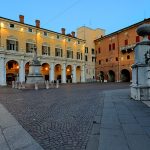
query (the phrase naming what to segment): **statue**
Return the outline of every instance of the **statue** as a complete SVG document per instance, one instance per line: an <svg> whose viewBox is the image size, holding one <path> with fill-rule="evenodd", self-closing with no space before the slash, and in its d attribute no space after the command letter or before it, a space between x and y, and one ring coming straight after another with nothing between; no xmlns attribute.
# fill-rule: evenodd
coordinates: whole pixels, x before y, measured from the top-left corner
<svg viewBox="0 0 150 150"><path fill-rule="evenodd" d="M145 63L150 66L150 48L149 51L148 50L145 54Z"/></svg>
<svg viewBox="0 0 150 150"><path fill-rule="evenodd" d="M35 46L33 49L33 60L29 63L32 64L39 65L40 63L40 62L37 58L37 48Z"/></svg>

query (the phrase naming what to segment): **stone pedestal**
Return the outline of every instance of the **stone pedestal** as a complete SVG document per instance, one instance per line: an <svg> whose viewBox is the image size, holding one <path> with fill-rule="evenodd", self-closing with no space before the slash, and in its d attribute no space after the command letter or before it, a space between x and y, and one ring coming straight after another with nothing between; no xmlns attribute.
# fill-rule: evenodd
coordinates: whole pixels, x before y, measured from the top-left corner
<svg viewBox="0 0 150 150"><path fill-rule="evenodd" d="M150 25L141 25L137 30L138 35L143 36L143 41L137 43L134 49L135 53L135 63L136 64L132 65L132 76L131 93L131 98L132 98L136 100L150 100L150 42L147 37L147 35L150 35Z"/></svg>

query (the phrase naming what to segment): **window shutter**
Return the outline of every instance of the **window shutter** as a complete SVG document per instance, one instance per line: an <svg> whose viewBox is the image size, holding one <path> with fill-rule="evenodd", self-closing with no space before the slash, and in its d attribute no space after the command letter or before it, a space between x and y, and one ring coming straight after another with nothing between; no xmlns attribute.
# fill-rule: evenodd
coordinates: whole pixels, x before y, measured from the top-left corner
<svg viewBox="0 0 150 150"><path fill-rule="evenodd" d="M72 52L72 60L73 58L73 50Z"/></svg>
<svg viewBox="0 0 150 150"><path fill-rule="evenodd" d="M29 50L29 43L26 43L26 51L28 54Z"/></svg>
<svg viewBox="0 0 150 150"><path fill-rule="evenodd" d="M61 48L61 58L63 56L63 52Z"/></svg>
<svg viewBox="0 0 150 150"><path fill-rule="evenodd" d="M55 48L55 56L57 56L57 48Z"/></svg>
<svg viewBox="0 0 150 150"><path fill-rule="evenodd" d="M16 51L18 51L18 41L16 41Z"/></svg>
<svg viewBox="0 0 150 150"><path fill-rule="evenodd" d="M48 47L48 54L50 57L50 47Z"/></svg>
<svg viewBox="0 0 150 150"><path fill-rule="evenodd" d="M9 40L8 39L6 40L7 50L11 49L9 47Z"/></svg>
<svg viewBox="0 0 150 150"><path fill-rule="evenodd" d="M35 49L37 53L37 48L35 43L34 46L32 50L32 54L33 53Z"/></svg>
<svg viewBox="0 0 150 150"><path fill-rule="evenodd" d="M82 59L82 52L81 54L81 61Z"/></svg>

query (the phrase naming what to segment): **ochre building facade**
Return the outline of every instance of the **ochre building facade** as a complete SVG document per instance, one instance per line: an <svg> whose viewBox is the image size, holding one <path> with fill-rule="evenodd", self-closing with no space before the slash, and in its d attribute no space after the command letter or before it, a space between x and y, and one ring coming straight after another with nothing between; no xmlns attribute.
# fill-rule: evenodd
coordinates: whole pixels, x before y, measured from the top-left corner
<svg viewBox="0 0 150 150"><path fill-rule="evenodd" d="M45 80L53 81L58 79L62 83L66 83L71 82L75 83L80 82L85 82L85 59L84 57L85 41L81 39L75 37L75 31L70 34L66 34L64 28L61 29L61 34L50 30L44 29L40 27L40 21L38 20L35 21L35 26L24 23L24 15L19 15L19 21L16 21L1 17L0 18L0 85L4 85L11 84L12 80L17 80L21 82L24 82L29 71L29 63L33 57L33 52L36 48L38 58L41 62L41 72Z"/></svg>
<svg viewBox="0 0 150 150"><path fill-rule="evenodd" d="M141 41L143 39L137 35L136 30L139 25L146 23L150 23L150 19L146 19L142 21L117 31L110 34L102 37L95 40L96 60L95 71L96 69L96 79L101 81L102 82L128 82L132 80L132 76L131 71L132 73L132 69L131 67L134 62L134 47L136 43Z"/></svg>

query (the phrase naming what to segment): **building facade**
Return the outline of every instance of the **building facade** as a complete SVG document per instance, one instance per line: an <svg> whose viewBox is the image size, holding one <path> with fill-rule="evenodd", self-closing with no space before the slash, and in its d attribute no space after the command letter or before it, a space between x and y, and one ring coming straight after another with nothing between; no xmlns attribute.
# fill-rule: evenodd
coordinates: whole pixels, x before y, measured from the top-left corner
<svg viewBox="0 0 150 150"><path fill-rule="evenodd" d="M19 21L16 21L1 17L0 18L0 85L5 85L10 84L12 80L17 80L21 82L26 81L26 76L29 71L29 61L31 61L33 57L33 52L36 48L38 58L41 62L41 72L44 78L49 81L60 80L61 83L72 82L74 83L79 82L85 82L85 60L84 56L85 44L85 40L80 39L75 37L75 31L70 34L66 35L64 27L61 30L61 34L50 30L44 29L40 27L40 21L38 20L35 21L35 26L24 23L24 15L19 15Z"/></svg>
<svg viewBox="0 0 150 150"><path fill-rule="evenodd" d="M111 82L128 82L132 80L132 72L131 74L132 69L131 67L134 62L134 52L133 50L136 43L141 41L141 37L138 36L136 32L137 27L142 24L146 23L150 23L150 19L146 19L142 21L125 28L122 29L108 35L102 37L95 40L96 58L96 66L95 64L96 76L97 80L104 82L110 81Z"/></svg>
<svg viewBox="0 0 150 150"><path fill-rule="evenodd" d="M96 79L95 76L95 63L96 59L95 46L94 40L98 39L99 38L105 34L105 30L97 28L98 29L92 29L88 27L84 26L83 26L77 29L77 37L81 39L84 39L86 41L85 46L85 68L86 82L88 82L92 81Z"/></svg>

